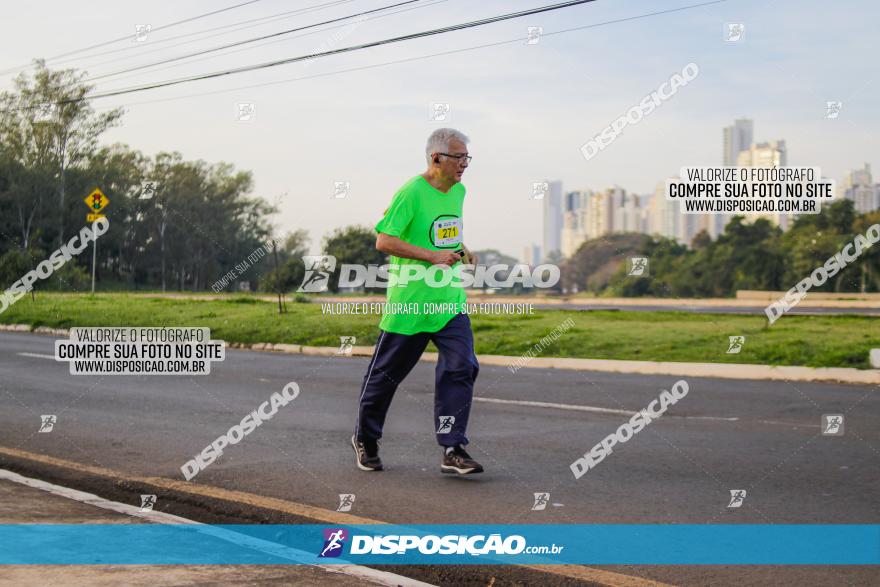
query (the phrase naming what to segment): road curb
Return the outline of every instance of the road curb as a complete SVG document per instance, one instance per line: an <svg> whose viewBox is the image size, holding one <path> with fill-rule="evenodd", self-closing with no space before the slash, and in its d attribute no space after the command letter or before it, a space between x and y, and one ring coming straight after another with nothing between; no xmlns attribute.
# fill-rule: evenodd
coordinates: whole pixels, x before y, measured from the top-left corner
<svg viewBox="0 0 880 587"><path fill-rule="evenodd" d="M69 336L69 330L65 329L58 329L46 327L40 327L34 328L30 325L22 324L15 324L11 325L7 324L0 324L0 332L4 331L25 333L44 334L64 336Z"/></svg>
<svg viewBox="0 0 880 587"><path fill-rule="evenodd" d="M495 355L476 355L482 365L506 366L514 373L521 368L544 368L649 375L665 375L750 380L821 382L876 385L880 384L880 369L830 368L816 368L800 366L774 366L755 364L666 362L550 357L533 358L520 367L514 365L521 357ZM345 356L372 357L374 346L353 346L350 353L340 353L339 347L324 347L279 343L234 343L226 343L227 348L233 349L319 356ZM69 330L44 327L33 329L27 325L0 325L0 331L69 336ZM421 356L422 361L437 362L437 353L426 353Z"/></svg>
<svg viewBox="0 0 880 587"><path fill-rule="evenodd" d="M37 477L32 467L37 466L41 480L45 481L46 471L51 472L49 482L73 489L85 479L105 479L101 491L93 492L101 499L107 491L108 484L116 492L140 493L142 488L154 491L164 500L181 503L203 500L195 503L225 503L302 518L307 523L342 525L387 525L385 521L335 511L288 500L214 486L163 477L139 476L108 468L30 452L22 449L0 446L0 468L31 477ZM566 581L605 587L675 587L668 584L640 577L583 565L563 564L558 565L526 564L504 565L493 572L493 576L502 575L506 569L522 569L536 574L533 581L511 581L512 584L545 584L547 574L563 577ZM395 568L384 565L378 572L393 572ZM452 584L465 576L453 576L446 580ZM451 567L443 571L455 573L456 569ZM75 475L75 483L68 479Z"/></svg>

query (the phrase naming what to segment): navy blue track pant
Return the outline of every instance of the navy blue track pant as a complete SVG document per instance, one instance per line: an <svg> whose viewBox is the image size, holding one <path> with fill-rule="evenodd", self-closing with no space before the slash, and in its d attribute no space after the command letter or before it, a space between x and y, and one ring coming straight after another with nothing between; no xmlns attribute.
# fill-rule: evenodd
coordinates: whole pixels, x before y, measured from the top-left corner
<svg viewBox="0 0 880 587"><path fill-rule="evenodd" d="M466 431L473 394L473 387L479 371L479 366L474 351L473 335L468 314L455 315L439 332L406 335L380 330L380 334L359 394L359 410L355 433L358 440L365 441L381 439L386 415L397 387L417 363L429 341L433 341L440 352L435 374L434 428L438 445L449 446L468 443Z"/></svg>

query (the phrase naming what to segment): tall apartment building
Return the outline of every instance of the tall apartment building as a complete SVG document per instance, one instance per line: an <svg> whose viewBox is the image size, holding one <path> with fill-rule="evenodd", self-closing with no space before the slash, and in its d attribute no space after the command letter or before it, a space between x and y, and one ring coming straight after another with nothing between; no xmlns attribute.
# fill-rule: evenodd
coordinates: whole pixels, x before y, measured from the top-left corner
<svg viewBox="0 0 880 587"><path fill-rule="evenodd" d="M784 139L756 144L749 149L740 153L737 162L739 167L782 167L787 166L787 149ZM788 228L793 221L794 215L786 213L762 213L750 213L745 215L747 220L753 221L759 218L766 218L784 230Z"/></svg>
<svg viewBox="0 0 880 587"><path fill-rule="evenodd" d="M782 167L787 165L787 150L785 140L775 140L756 144L745 150L740 153L737 159L737 165L741 167L769 167L778 166Z"/></svg>
<svg viewBox="0 0 880 587"><path fill-rule="evenodd" d="M563 226L562 193L562 181L548 181L549 187L548 193L545 194L543 201L543 220L542 253L545 259L554 251L561 252L561 235Z"/></svg>
<svg viewBox="0 0 880 587"><path fill-rule="evenodd" d="M737 163L740 152L750 149L753 143L753 121L749 119L736 119L734 124L723 129L723 148L722 161L724 166L729 167L737 166Z"/></svg>
<svg viewBox="0 0 880 587"><path fill-rule="evenodd" d="M681 244L689 246L697 234L703 230L709 231L709 224L712 219L712 215L683 214L681 202L666 198L666 179L657 184L646 208L646 233L676 240ZM667 178L671 180L679 180L678 176Z"/></svg>
<svg viewBox="0 0 880 587"><path fill-rule="evenodd" d="M862 169L850 170L839 187L839 192L836 197L842 196L853 201L856 212L861 213L865 213L880 209L880 186L874 184L871 171L870 165L866 162Z"/></svg>
<svg viewBox="0 0 880 587"><path fill-rule="evenodd" d="M618 204L616 204L614 211L614 220L612 228L612 232L642 232L642 220L643 212L640 206L640 199L638 195L630 194L619 188L612 188L621 192L621 196Z"/></svg>
<svg viewBox="0 0 880 587"><path fill-rule="evenodd" d="M563 224L561 238L561 252L564 257L570 257L584 241L588 240L588 203L592 193L588 190L569 192L565 194L563 212Z"/></svg>
<svg viewBox="0 0 880 587"><path fill-rule="evenodd" d="M530 266L536 266L541 264L542 258L540 245L532 244L524 247L522 256L520 260L521 262Z"/></svg>
<svg viewBox="0 0 880 587"><path fill-rule="evenodd" d="M680 203L666 198L666 181L660 181L656 187L648 207L649 225L649 234L658 235L667 238L672 238L679 239L679 226L684 215L680 213ZM679 177L669 178L676 181Z"/></svg>
<svg viewBox="0 0 880 587"><path fill-rule="evenodd" d="M738 165L738 159L741 152L748 150L753 146L754 126L753 119L736 119L733 125L723 128L722 163L724 167L734 167ZM715 239L723 233L724 228L731 218L731 214L713 214L708 216L700 223L704 224L710 235Z"/></svg>
<svg viewBox="0 0 880 587"><path fill-rule="evenodd" d="M647 208L651 198L628 193L620 186L613 186L601 192L594 192L587 190L568 192L564 199L563 224L561 235L561 251L564 257L569 257L587 240L604 236L616 232L629 232L646 233L650 230L648 224L650 217Z"/></svg>
<svg viewBox="0 0 880 587"><path fill-rule="evenodd" d="M639 228L638 232L645 234L651 234L651 229L650 222L651 218L650 211L650 206L653 199L653 194L643 194L645 195L635 196L638 202L639 212Z"/></svg>
<svg viewBox="0 0 880 587"><path fill-rule="evenodd" d="M613 229L613 217L614 213L613 200L613 190L608 190L596 193L589 201L587 218L588 222L587 232L593 238L597 238L611 233Z"/></svg>

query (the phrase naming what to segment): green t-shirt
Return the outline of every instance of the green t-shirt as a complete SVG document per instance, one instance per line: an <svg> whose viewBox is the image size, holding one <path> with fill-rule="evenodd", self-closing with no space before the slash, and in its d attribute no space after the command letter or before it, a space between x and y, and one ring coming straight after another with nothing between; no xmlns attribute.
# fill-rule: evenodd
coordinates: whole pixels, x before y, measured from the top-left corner
<svg viewBox="0 0 880 587"><path fill-rule="evenodd" d="M466 301L465 288L453 286L451 282L460 281L461 262L450 268L442 269L424 261L396 257L392 255L390 261L386 311L379 325L382 330L408 335L420 332L438 332L457 314L461 312ZM382 220L374 227L377 232L397 237L412 245L432 250L458 250L462 243L462 204L467 189L460 183L455 183L446 194L435 188L419 174L407 182L394 196ZM419 265L428 270L424 279L412 279L414 267ZM400 279L401 271L408 271L408 280L405 284L392 282L395 278ZM437 287L429 286L426 281L449 284Z"/></svg>

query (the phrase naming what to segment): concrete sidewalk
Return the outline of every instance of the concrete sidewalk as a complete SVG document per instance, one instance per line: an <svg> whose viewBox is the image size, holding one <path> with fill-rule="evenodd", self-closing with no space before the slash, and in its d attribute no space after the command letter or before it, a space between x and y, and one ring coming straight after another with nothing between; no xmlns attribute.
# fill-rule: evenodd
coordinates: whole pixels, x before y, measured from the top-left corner
<svg viewBox="0 0 880 587"><path fill-rule="evenodd" d="M305 565L162 565L0 565L0 586L43 586L53 584L71 586L108 586L126 585L150 587L157 585L197 585L201 584L294 585L341 587L351 585L364 587L381 584L350 575ZM148 520L116 512L4 479L0 479L0 524L146 524Z"/></svg>

